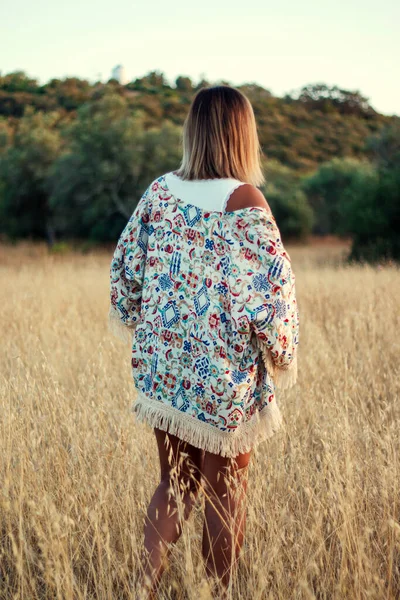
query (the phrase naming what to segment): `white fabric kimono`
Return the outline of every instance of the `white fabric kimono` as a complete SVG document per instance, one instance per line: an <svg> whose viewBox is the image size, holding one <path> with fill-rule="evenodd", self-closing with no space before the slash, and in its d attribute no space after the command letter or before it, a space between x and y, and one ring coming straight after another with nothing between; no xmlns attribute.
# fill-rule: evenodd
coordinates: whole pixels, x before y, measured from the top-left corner
<svg viewBox="0 0 400 600"><path fill-rule="evenodd" d="M112 259L110 277L110 326L114 332L132 343L132 374L138 394L131 408L137 419L174 434L195 446L226 456L234 456L251 448L277 431L282 426L282 417L275 396L275 388L286 389L297 381L297 350L299 339L299 313L296 298L294 273L274 218L269 210L257 207L246 208L233 212L207 211L178 199L169 191L164 175L152 182L143 195L120 237Z"/></svg>

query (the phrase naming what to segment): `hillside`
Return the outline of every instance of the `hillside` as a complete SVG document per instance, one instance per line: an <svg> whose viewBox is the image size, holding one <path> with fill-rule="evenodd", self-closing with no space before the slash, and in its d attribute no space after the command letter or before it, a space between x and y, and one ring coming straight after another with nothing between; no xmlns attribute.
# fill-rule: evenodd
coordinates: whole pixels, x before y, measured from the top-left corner
<svg viewBox="0 0 400 600"><path fill-rule="evenodd" d="M313 171L318 165L335 157L350 157L359 159L367 156L365 142L368 136L381 130L383 126L399 120L397 116L390 117L379 114L369 105L368 100L359 93L326 86L322 84L306 86L297 92L282 98L273 96L269 91L255 84L245 84L237 87L247 95L253 105L257 121L260 141L266 158L273 158L299 172ZM77 78L53 79L41 86L22 71L0 76L0 120L12 130L29 105L36 111L58 112L60 126L75 119L77 109L87 101L100 99L110 87L126 99L133 113L141 113L146 127L158 127L166 121L182 126L193 96L198 89L205 85L230 84L226 81L213 82L201 81L196 85L187 77L177 77L174 87L169 84L162 73L154 71L123 86L113 79L105 84L98 82L93 84Z"/></svg>

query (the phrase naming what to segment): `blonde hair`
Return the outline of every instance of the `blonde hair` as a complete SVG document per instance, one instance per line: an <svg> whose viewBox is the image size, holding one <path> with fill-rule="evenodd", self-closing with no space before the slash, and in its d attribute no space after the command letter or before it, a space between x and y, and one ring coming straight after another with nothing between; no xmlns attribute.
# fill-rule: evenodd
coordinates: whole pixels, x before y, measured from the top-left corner
<svg viewBox="0 0 400 600"><path fill-rule="evenodd" d="M261 166L262 151L258 137L256 121L251 103L245 95L237 89L227 85L200 88L193 99L187 116L184 122L182 134L183 157L179 169L175 171L184 180L224 178L231 177L256 186L262 185L265 181Z"/></svg>

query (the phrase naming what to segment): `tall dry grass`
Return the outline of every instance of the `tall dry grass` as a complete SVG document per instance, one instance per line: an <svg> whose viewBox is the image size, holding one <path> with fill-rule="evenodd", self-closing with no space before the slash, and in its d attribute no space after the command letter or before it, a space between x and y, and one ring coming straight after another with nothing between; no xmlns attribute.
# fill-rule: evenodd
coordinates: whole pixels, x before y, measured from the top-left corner
<svg viewBox="0 0 400 600"><path fill-rule="evenodd" d="M0 599L129 599L129 585L141 549L143 516L159 476L155 439L151 428L135 423L129 409L135 394L130 374L129 349L109 335L107 328L109 254L50 256L44 247L26 245L0 249L1 355L0 377L1 477L0 506ZM250 467L247 532L232 597L242 600L281 599L394 599L400 597L399 415L400 361L400 274L397 268L347 267L341 265L341 248L289 248L295 271L301 322L298 386L277 396L286 423L283 430L256 448ZM210 598L201 558L202 503L200 499L173 553L169 570L164 574L159 598L198 600Z"/></svg>

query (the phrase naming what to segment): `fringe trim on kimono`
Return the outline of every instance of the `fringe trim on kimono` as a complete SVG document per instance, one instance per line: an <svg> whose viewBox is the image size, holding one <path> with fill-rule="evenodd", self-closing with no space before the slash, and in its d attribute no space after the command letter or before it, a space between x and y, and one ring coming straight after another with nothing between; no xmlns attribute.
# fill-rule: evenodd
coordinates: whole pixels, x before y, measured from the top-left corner
<svg viewBox="0 0 400 600"><path fill-rule="evenodd" d="M295 385L297 378L298 370L297 353L289 367L285 369L276 365L273 361L271 354L268 348L264 346L261 346L261 353L268 373L271 377L276 387L280 389L287 389Z"/></svg>
<svg viewBox="0 0 400 600"><path fill-rule="evenodd" d="M280 410L274 399L260 411L256 412L249 421L241 424L235 431L229 432L220 431L216 426L206 423L171 406L150 398L137 390L137 398L131 408L131 412L135 413L135 420L139 422L145 422L153 428L155 427L174 435L196 447L201 448L213 453L232 458L241 453L247 452L282 428L283 420Z"/></svg>
<svg viewBox="0 0 400 600"><path fill-rule="evenodd" d="M136 323L132 326L128 326L121 321L118 315L112 305L111 305L109 309L108 320L108 326L111 333L122 341L127 344L132 344L134 331L135 331Z"/></svg>

